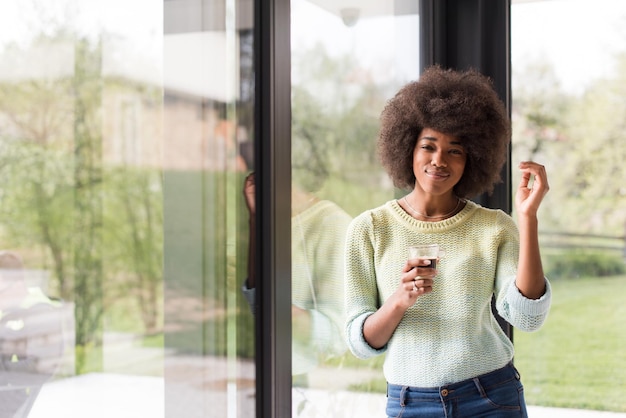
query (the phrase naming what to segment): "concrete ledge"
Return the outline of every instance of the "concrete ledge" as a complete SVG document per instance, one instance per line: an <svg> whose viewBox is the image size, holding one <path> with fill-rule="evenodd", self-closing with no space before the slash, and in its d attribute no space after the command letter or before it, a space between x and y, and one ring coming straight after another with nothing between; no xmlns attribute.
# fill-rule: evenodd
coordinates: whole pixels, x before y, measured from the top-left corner
<svg viewBox="0 0 626 418"><path fill-rule="evenodd" d="M61 379L47 383L43 388L28 418L135 418L139 417L154 418L165 418L166 393L168 397L167 402L183 409L175 412L168 408L168 415L177 418L183 416L196 417L254 416L254 388L247 384L239 390L235 384L222 387L205 387L196 384L168 383L166 391L165 378L102 373L96 373ZM293 417L302 418L316 417L321 418L380 418L385 412L385 395L378 394L293 388ZM529 418L626 418L626 413L618 413L529 406Z"/></svg>

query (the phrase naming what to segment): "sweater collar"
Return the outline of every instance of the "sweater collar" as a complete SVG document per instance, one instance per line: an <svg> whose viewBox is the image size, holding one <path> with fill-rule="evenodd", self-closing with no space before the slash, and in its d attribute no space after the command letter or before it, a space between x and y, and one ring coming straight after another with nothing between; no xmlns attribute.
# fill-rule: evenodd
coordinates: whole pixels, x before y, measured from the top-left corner
<svg viewBox="0 0 626 418"><path fill-rule="evenodd" d="M439 221L425 221L417 220L408 213L399 205L398 201L394 199L388 202L387 205L395 216L407 225L415 228L432 230L445 229L457 225L465 220L476 210L482 206L470 200L466 200L465 207L452 217Z"/></svg>

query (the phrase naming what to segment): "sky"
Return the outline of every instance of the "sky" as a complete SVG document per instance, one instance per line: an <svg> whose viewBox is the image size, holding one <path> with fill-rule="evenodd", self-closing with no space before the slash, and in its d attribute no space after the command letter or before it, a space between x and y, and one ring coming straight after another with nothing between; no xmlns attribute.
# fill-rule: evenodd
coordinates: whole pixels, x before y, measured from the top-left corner
<svg viewBox="0 0 626 418"><path fill-rule="evenodd" d="M613 70L613 58L617 52L626 53L626 1L620 0L552 0L516 4L512 5L511 22L511 50L513 66L522 66L526 63L536 60L546 60L552 63L565 89L578 92L593 78L610 75Z"/></svg>
<svg viewBox="0 0 626 418"><path fill-rule="evenodd" d="M109 33L114 34L119 38L131 38L132 42L149 54L159 53L162 45L160 41L163 31L163 0L1 0L0 5L0 48L9 43L16 43L20 45L27 45L33 34L41 31L48 32L59 26L66 25L88 36L96 36L104 29Z"/></svg>
<svg viewBox="0 0 626 418"><path fill-rule="evenodd" d="M580 90L592 78L610 74L613 69L613 55L626 51L626 0L561 0L513 2L511 22L512 32L512 59L514 67L542 59L552 63L565 88L573 91ZM71 20L82 32L95 34L103 27L122 38L131 38L138 52L159 60L162 54L163 0L1 0L0 5L0 48L11 41L26 45L30 34L57 21ZM327 45L331 53L353 52L374 75L384 81L386 77L411 78L418 67L418 31L416 15L400 17L362 17L354 27L346 27L338 16L306 0L292 0L292 46L296 52L319 42ZM43 20L30 17L37 8ZM415 54L405 53L414 49Z"/></svg>

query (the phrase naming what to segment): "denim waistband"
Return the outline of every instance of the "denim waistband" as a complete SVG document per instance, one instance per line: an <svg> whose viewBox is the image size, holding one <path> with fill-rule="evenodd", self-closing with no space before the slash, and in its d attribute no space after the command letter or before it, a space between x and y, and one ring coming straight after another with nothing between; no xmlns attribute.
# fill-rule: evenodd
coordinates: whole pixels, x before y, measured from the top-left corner
<svg viewBox="0 0 626 418"><path fill-rule="evenodd" d="M479 376L454 383L443 385L439 387L419 387L391 384L387 383L387 397L401 398L405 396L413 397L418 396L441 398L441 396L448 397L456 397L465 395L469 392L474 393L481 388L488 388L495 385L498 385L510 380L520 380L519 373L512 363L508 363L506 366Z"/></svg>

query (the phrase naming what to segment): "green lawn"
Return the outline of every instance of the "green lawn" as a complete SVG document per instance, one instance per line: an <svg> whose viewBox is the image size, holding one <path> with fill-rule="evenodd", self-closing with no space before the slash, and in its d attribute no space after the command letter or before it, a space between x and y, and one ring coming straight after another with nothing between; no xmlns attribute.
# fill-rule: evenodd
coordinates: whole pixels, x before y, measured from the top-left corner
<svg viewBox="0 0 626 418"><path fill-rule="evenodd" d="M522 375L526 399L529 404L536 405L626 412L626 331L626 276L606 278L594 278L553 281L553 301L549 317L542 328L534 333L515 332L514 339L516 350L515 363Z"/></svg>

